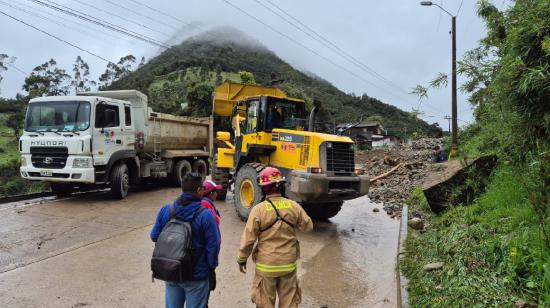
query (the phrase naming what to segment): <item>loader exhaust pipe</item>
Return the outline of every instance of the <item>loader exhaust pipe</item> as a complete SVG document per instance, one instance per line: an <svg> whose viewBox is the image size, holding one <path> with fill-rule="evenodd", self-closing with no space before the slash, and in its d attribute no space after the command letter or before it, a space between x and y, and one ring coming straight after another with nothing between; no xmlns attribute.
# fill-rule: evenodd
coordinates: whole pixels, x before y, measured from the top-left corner
<svg viewBox="0 0 550 308"><path fill-rule="evenodd" d="M312 132L314 132L314 130L315 114L316 114L318 110L318 106L316 104L312 109L309 116L309 123L308 130Z"/></svg>

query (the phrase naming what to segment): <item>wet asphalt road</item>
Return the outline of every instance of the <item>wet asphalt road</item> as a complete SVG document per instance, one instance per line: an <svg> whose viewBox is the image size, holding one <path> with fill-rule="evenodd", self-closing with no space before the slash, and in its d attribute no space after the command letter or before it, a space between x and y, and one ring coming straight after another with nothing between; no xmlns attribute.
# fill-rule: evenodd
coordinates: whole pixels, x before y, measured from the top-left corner
<svg viewBox="0 0 550 308"><path fill-rule="evenodd" d="M107 193L94 193L58 201L47 200L37 204L19 204L0 205L0 307L163 307L163 283L159 281L152 283L149 265L153 245L149 239L149 232L160 206L178 196L179 190L174 188L147 188L132 192L127 199L119 201L112 200ZM302 307L396 307L395 257L397 252L399 221L389 218L384 211L373 212L374 205L365 197L346 202L341 212L329 222L317 222L312 233L299 235L302 259L298 263L303 296ZM227 201L218 204L222 217L222 248L218 272L218 287L211 295L210 307L253 307L249 299L249 290L253 276L253 267L249 260L249 271L245 276L239 272L235 259L243 224L235 215L230 193Z"/></svg>

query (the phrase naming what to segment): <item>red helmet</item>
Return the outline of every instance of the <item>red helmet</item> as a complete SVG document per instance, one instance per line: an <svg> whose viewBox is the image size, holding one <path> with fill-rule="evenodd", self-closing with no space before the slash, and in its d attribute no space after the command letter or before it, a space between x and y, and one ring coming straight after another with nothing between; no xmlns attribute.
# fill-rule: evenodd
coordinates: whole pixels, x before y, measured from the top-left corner
<svg viewBox="0 0 550 308"><path fill-rule="evenodd" d="M259 175L259 185L262 186L266 186L271 184L282 183L286 182L286 180L282 175L282 174L277 168L271 167L267 167L261 171Z"/></svg>

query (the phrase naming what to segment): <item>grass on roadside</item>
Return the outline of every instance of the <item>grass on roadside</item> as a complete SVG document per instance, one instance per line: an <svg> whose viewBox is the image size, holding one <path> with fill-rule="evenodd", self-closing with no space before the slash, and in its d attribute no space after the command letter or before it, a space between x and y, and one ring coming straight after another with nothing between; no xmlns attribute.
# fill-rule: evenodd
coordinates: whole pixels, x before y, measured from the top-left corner
<svg viewBox="0 0 550 308"><path fill-rule="evenodd" d="M406 254L402 262L402 270L409 279L409 296L411 307L511 307L517 299L537 302L543 307L550 307L550 251L542 242L539 224L529 203L529 193L520 180L538 181L537 178L524 176L528 167L521 168L508 165L500 165L495 171L486 192L471 205L453 208L439 216L424 215L432 218L425 233L410 232L406 242ZM425 210L426 206L418 188L411 196L413 210ZM438 261L445 262L444 267L438 271L429 272L422 270L425 264Z"/></svg>

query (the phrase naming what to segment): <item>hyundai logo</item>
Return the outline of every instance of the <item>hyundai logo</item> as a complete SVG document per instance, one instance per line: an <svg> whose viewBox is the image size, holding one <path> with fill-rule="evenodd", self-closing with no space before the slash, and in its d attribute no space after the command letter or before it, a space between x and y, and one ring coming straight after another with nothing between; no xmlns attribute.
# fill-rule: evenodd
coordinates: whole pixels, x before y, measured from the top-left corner
<svg viewBox="0 0 550 308"><path fill-rule="evenodd" d="M49 157L45 157L43 160L43 163L48 165L52 163L53 162L53 158Z"/></svg>

